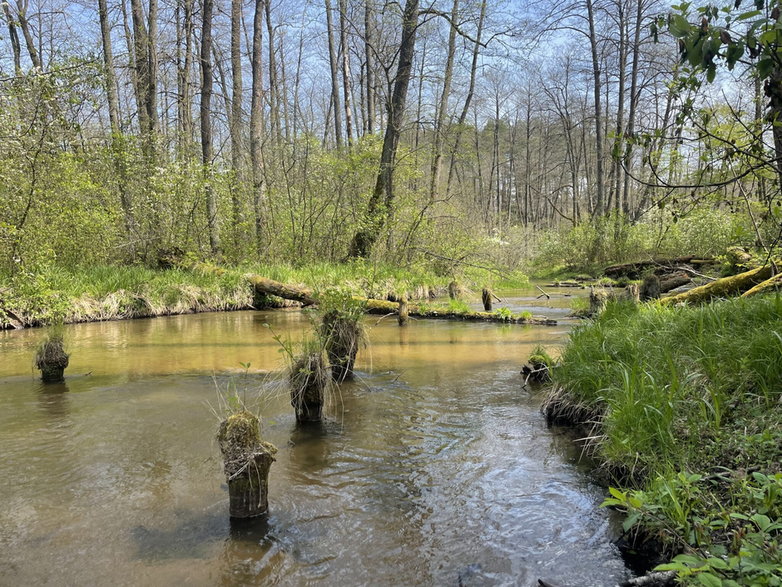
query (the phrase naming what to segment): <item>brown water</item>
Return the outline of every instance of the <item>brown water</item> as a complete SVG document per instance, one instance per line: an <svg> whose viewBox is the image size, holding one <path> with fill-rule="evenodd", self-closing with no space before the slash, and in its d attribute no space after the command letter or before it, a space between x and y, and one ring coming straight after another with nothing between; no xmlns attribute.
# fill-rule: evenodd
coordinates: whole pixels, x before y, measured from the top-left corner
<svg viewBox="0 0 782 587"><path fill-rule="evenodd" d="M316 429L299 429L278 379L282 359L274 333L299 339L310 323L303 313L297 311L207 314L66 327L66 341L72 356L65 385L41 386L32 372L32 354L44 331L0 332L0 585L107 585L534 585L539 576L564 586L613 585L629 575L610 541L616 534L608 513L598 508L604 492L589 482L566 435L547 428L539 413L540 395L523 388L518 369L534 344L559 344L569 327L541 328L419 320L400 330L392 319L368 318L370 347L358 357L359 382L343 386L330 405L328 421ZM266 520L245 524L229 523L227 495L214 436L218 421L210 406L218 406L218 393L233 386L250 401L262 394L263 435L280 449L270 475L270 513ZM239 362L252 363L245 376Z"/></svg>

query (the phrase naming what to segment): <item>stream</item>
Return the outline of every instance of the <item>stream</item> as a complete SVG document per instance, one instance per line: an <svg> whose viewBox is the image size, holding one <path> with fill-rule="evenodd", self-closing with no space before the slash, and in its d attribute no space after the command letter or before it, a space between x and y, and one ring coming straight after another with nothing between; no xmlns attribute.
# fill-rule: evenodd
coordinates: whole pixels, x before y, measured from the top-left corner
<svg viewBox="0 0 782 587"><path fill-rule="evenodd" d="M66 326L65 341L72 358L63 384L41 385L32 364L35 349L45 334L42 329L0 333L0 585L536 585L539 577L563 587L613 586L631 576L612 542L620 532L620 520L599 506L606 492L592 483L569 434L548 428L539 411L541 392L524 388L519 369L535 345L562 345L572 322L549 327L416 320L399 329L394 318L366 317L369 345L358 354L358 380L334 390L322 426L298 428L281 373L284 358L277 337L298 341L312 328L309 312L287 311L215 313ZM221 402L232 391L262 414L263 437L279 448L270 475L268 518L239 523L229 520L227 492L216 438ZM533 290L502 292L507 307L563 319L571 291L561 290L542 308Z"/></svg>

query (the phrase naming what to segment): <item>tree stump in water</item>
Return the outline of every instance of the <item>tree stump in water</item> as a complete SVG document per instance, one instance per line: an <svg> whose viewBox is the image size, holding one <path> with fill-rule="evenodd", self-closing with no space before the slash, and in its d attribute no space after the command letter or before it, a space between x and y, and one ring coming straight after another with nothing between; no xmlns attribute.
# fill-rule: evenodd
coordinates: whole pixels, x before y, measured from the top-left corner
<svg viewBox="0 0 782 587"><path fill-rule="evenodd" d="M363 334L359 316L337 310L330 310L323 315L321 330L327 355L331 366L331 372L335 381L341 382L347 379L353 379L354 375L353 370L359 346L362 340Z"/></svg>
<svg viewBox="0 0 782 587"><path fill-rule="evenodd" d="M661 292L661 286L659 277L653 273L644 278L639 293L641 301L647 301L660 298Z"/></svg>
<svg viewBox="0 0 782 587"><path fill-rule="evenodd" d="M602 289L597 290L593 288L590 292L589 298L590 306L590 311L589 309L590 316L595 317L602 313L606 308L608 300L608 295L606 291Z"/></svg>
<svg viewBox="0 0 782 587"><path fill-rule="evenodd" d="M35 360L36 368L41 371L41 378L44 383L54 383L64 381L64 371L67 367L69 363L69 356L64 350L62 337L58 335L52 335L38 348Z"/></svg>
<svg viewBox="0 0 782 587"><path fill-rule="evenodd" d="M402 295L401 299L399 300L398 317L398 322L400 326L404 326L408 324L409 316L408 304L406 295Z"/></svg>
<svg viewBox="0 0 782 587"><path fill-rule="evenodd" d="M229 494L229 515L233 518L248 518L265 514L268 509L268 473L277 449L272 444L262 441L260 434L260 421L256 416L246 411L231 415L221 422L217 436L224 462L224 468Z"/></svg>
<svg viewBox="0 0 782 587"><path fill-rule="evenodd" d="M483 288L482 293L482 301L485 312L492 312L492 295L491 291L487 288Z"/></svg>
<svg viewBox="0 0 782 587"><path fill-rule="evenodd" d="M330 378L329 369L322 352L307 352L295 358L291 367L289 375L289 380L291 388L291 404L295 409L297 421L302 423L320 421L322 416L322 408L325 401L325 393Z"/></svg>

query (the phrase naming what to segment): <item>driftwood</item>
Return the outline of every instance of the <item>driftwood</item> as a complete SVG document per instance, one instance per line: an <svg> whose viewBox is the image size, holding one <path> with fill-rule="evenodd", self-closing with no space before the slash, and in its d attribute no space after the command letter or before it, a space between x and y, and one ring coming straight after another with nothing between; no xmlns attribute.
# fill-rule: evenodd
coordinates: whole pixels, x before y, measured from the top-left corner
<svg viewBox="0 0 782 587"><path fill-rule="evenodd" d="M771 278L772 268L768 265L750 271L716 280L705 285L694 288L686 292L662 299L660 303L667 305L672 305L680 303L697 303L706 302L713 298L736 296Z"/></svg>
<svg viewBox="0 0 782 587"><path fill-rule="evenodd" d="M613 265L605 268L603 272L605 276L614 278L625 276L631 278L639 278L642 271L648 268L661 266L666 267L687 264L701 265L711 263L713 259L703 259L696 256L684 256L682 257L663 259L658 259Z"/></svg>

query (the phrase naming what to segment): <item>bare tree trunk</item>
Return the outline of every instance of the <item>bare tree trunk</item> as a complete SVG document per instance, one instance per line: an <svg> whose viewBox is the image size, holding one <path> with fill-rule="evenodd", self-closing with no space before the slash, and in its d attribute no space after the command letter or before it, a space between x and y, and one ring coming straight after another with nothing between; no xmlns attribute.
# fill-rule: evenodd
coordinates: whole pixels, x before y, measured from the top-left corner
<svg viewBox="0 0 782 587"><path fill-rule="evenodd" d="M203 0L202 15L202 36L200 56L201 66L201 96L200 113L202 160L204 175L204 186L207 216L207 222L212 256L220 256L220 244L217 220L217 206L212 184L212 174L213 152L211 114L211 101L213 85L212 52L212 24L213 0Z"/></svg>
<svg viewBox="0 0 782 587"><path fill-rule="evenodd" d="M112 139L112 153L116 172L121 205L127 237L133 240L136 230L136 224L127 187L126 171L122 152L120 115L116 79L108 18L107 0L98 0L99 15L104 62L106 72L105 79Z"/></svg>
<svg viewBox="0 0 782 587"><path fill-rule="evenodd" d="M261 254L263 247L264 215L264 164L262 146L262 139L264 123L263 112L263 86L262 41L264 6L265 0L256 0L253 28L252 61L252 90L250 118L252 175L253 183L253 202L255 221L255 236L257 252Z"/></svg>
<svg viewBox="0 0 782 587"><path fill-rule="evenodd" d="M190 80L193 50L192 44L193 32L193 0L181 0L183 11L183 22L181 32L182 37L178 44L184 43L184 57L178 59L177 83L178 87L178 124L180 149L184 152L189 150L193 140L192 105L192 96L190 86Z"/></svg>
<svg viewBox="0 0 782 587"><path fill-rule="evenodd" d="M474 46L473 49L469 87L461 113L458 122L456 133L450 155L450 165L446 188L446 194L450 194L451 187L455 168L455 155L459 152L464 125L474 93L476 79L478 59L483 29L486 13L487 0L482 0L481 4L481 8Z"/></svg>
<svg viewBox="0 0 782 587"><path fill-rule="evenodd" d="M335 125L335 140L337 148L341 148L342 144L342 127L341 108L339 94L338 69L336 49L334 44L333 33L332 9L330 0L325 0L329 57L331 76L331 96Z"/></svg>
<svg viewBox="0 0 782 587"><path fill-rule="evenodd" d="M597 217L604 213L604 176L603 129L602 124L600 64L598 54L598 46L596 33L593 0L586 0L586 4L588 15L590 48L591 46L592 69L594 88L595 141L596 149L596 197L594 213Z"/></svg>
<svg viewBox="0 0 782 587"><path fill-rule="evenodd" d="M232 165L234 173L234 181L231 192L232 198L234 228L238 227L243 221L243 214L240 194L243 184L242 147L241 143L242 129L242 106L243 88L241 54L241 36L242 16L241 12L242 4L241 0L232 0L231 9L231 58L232 80L232 102L230 132L231 143Z"/></svg>
<svg viewBox="0 0 782 587"><path fill-rule="evenodd" d="M42 69L42 62L34 41L27 16L28 0L16 0L17 14L17 20L22 31L31 61L34 67L38 69Z"/></svg>
<svg viewBox="0 0 782 587"><path fill-rule="evenodd" d="M281 127L279 103L280 102L277 78L277 71L275 51L274 29L271 17L270 2L266 2L264 7L265 9L268 38L269 60L269 96L272 133L275 145L279 145L282 136Z"/></svg>
<svg viewBox="0 0 782 587"><path fill-rule="evenodd" d="M14 70L16 76L20 76L22 72L21 65L21 49L20 42L12 14L11 15L9 4L6 2L2 2L2 7L7 23L13 56Z"/></svg>
<svg viewBox="0 0 782 587"><path fill-rule="evenodd" d="M131 13L133 28L133 57L135 65L136 95L137 114L140 133L144 138L145 154L151 154L146 150L148 146L149 117L148 102L149 84L149 64L147 51L148 47L147 33L141 0L131 0Z"/></svg>
<svg viewBox="0 0 782 587"><path fill-rule="evenodd" d="M342 62L343 92L344 98L346 133L348 147L352 147L352 123L351 90L350 59L347 32L347 0L339 0L340 32L340 47Z"/></svg>
<svg viewBox="0 0 782 587"><path fill-rule="evenodd" d="M459 7L459 0L453 0L445 71L442 90L439 101L434 131L433 158L431 170L431 177L429 193L430 202L434 200L439 187L441 171L443 134L445 133L445 123L447 115L449 94L451 87L456 46L456 25Z"/></svg>
<svg viewBox="0 0 782 587"><path fill-rule="evenodd" d="M156 45L157 33L157 22L158 4L157 0L149 0L148 27L147 47L146 48L148 64L147 97L147 109L149 124L149 129L150 139L154 142L154 137L159 128L157 102L157 84L158 54Z"/></svg>
<svg viewBox="0 0 782 587"><path fill-rule="evenodd" d="M372 44L373 40L371 22L372 24L372 0L365 0L364 21L365 51L365 62L366 73L365 77L366 91L366 129L369 134L374 133L375 114L374 101L375 103L374 88L374 76L372 58Z"/></svg>
<svg viewBox="0 0 782 587"><path fill-rule="evenodd" d="M618 76L617 108L614 147L614 192L615 196L614 205L614 210L618 213L622 211L624 207L622 200L623 192L622 185L623 173L621 167L621 158L619 152L622 145L622 133L624 129L625 85L627 62L627 22L625 0L617 0L618 25L619 31L619 44L618 59L619 63Z"/></svg>
<svg viewBox="0 0 782 587"><path fill-rule="evenodd" d="M350 257L368 257L385 223L394 201L393 178L395 158L401 132L415 49L415 43L419 11L419 0L406 0L403 14L402 33L399 48L399 59L393 91L388 107L388 122L385 133L377 181L369 202L365 227L360 230L354 235L350 249Z"/></svg>
<svg viewBox="0 0 782 587"><path fill-rule="evenodd" d="M633 52L631 71L630 106L628 116L627 129L626 133L629 139L633 138L635 131L635 124L636 112L639 99L638 85L642 19L643 15L643 0L636 0L636 16L634 26L634 34L632 50ZM624 183L623 210L625 214L629 216L631 208L629 188L631 180L630 171L630 167L632 163L632 146L626 150L623 158L624 174Z"/></svg>

